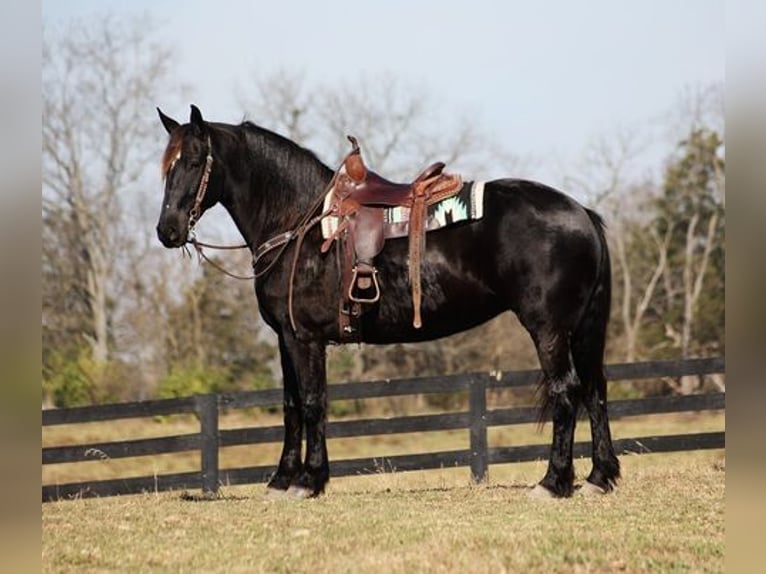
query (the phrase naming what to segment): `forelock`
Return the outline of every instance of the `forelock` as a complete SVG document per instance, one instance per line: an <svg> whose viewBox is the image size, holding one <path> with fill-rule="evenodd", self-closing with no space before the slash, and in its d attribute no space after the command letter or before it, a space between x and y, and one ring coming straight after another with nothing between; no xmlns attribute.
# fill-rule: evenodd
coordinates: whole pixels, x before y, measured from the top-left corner
<svg viewBox="0 0 766 574"><path fill-rule="evenodd" d="M167 178L169 173L176 161L180 158L183 144L183 139L185 131L184 127L179 128L174 130L171 136L162 158L161 169L163 178Z"/></svg>

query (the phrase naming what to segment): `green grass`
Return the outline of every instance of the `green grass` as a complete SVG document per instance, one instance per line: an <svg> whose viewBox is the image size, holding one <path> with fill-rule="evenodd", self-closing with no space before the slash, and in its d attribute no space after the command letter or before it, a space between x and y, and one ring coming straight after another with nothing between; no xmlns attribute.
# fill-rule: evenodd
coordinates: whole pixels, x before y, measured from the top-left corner
<svg viewBox="0 0 766 574"><path fill-rule="evenodd" d="M605 497L539 501L527 497L528 486L540 478L544 463L492 466L488 485L469 485L467 469L385 474L332 480L326 495L315 500L265 499L263 485L223 488L223 497L215 501L186 501L178 492L49 503L42 506L42 572L108 571L129 572L507 572L687 572L720 572L724 567L724 467L722 450L690 453L622 457L625 477L616 493ZM578 460L578 481L588 472L589 461Z"/></svg>

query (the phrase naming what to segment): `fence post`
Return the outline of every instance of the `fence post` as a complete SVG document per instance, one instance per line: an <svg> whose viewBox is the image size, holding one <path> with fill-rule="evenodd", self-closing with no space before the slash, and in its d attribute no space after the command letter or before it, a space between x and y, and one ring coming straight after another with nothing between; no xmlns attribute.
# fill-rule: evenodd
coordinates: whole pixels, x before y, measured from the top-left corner
<svg viewBox="0 0 766 574"><path fill-rule="evenodd" d="M484 377L476 376L471 378L469 388L470 447L470 467L473 481L477 483L485 481L488 477L488 449L486 415L486 381Z"/></svg>
<svg viewBox="0 0 766 574"><path fill-rule="evenodd" d="M196 409L200 422L201 475L202 491L206 494L216 494L218 490L218 449L219 445L218 410L218 396L215 394L195 395Z"/></svg>

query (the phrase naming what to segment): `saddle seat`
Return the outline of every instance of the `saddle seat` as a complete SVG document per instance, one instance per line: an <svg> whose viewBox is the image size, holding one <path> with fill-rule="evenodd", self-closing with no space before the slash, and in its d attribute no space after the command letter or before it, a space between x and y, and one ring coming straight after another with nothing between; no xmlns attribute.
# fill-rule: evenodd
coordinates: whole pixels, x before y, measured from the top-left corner
<svg viewBox="0 0 766 574"><path fill-rule="evenodd" d="M422 325L420 310L421 299L420 266L421 256L425 249L425 222L428 206L456 194L462 188L462 178L458 175L443 174L444 162L432 163L410 183L396 183L388 180L367 168L363 161L357 139L347 136L353 147L335 174L331 192L331 214L340 220L336 230L322 245L322 252L326 252L336 239L340 242L341 296L339 320L342 338L352 338L359 333L350 320L361 316L362 306L376 303L381 295L373 259L383 248L385 239L384 230L384 208L397 206L409 208L409 257L408 268L414 311L413 326L419 329Z"/></svg>
<svg viewBox="0 0 766 574"><path fill-rule="evenodd" d="M445 166L444 162L435 162L423 171L410 183L395 183L368 169L359 181L352 176L353 188L349 190L350 198L362 205L391 207L396 206L408 206L411 200L414 186L420 183L440 175ZM361 159L361 155L352 155L352 164L355 157ZM348 171L348 162L346 166Z"/></svg>

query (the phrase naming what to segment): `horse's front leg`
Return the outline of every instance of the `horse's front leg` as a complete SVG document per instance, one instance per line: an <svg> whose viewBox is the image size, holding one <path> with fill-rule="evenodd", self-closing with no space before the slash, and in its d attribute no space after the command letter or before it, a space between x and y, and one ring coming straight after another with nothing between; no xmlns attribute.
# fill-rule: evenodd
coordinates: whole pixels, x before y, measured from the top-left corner
<svg viewBox="0 0 766 574"><path fill-rule="evenodd" d="M329 465L326 442L327 395L326 372L326 348L324 343L315 341L307 342L294 339L286 340L286 347L296 373L301 402L301 410L306 438L306 451L301 473L292 483L290 491L300 497L310 497L317 496L323 492L329 479Z"/></svg>
<svg viewBox="0 0 766 574"><path fill-rule="evenodd" d="M280 336L279 341L280 354L283 377L284 401L283 405L284 415L284 439L283 448L277 471L268 483L268 488L278 491L286 491L302 471L301 457L303 418L301 396L298 379L290 354L285 344L284 337Z"/></svg>

